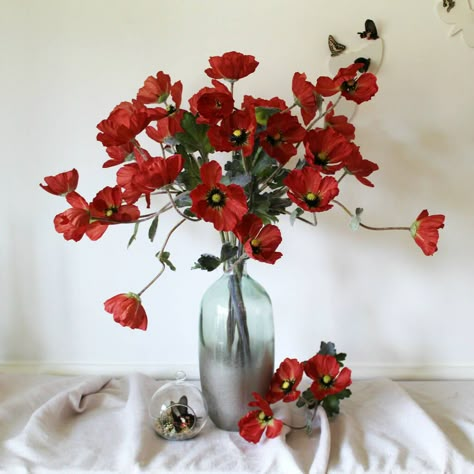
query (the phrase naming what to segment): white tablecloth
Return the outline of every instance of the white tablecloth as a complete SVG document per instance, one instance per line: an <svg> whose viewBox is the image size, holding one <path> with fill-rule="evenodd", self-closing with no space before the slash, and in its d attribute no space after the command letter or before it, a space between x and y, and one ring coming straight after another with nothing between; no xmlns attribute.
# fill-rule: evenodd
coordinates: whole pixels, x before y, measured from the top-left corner
<svg viewBox="0 0 474 474"><path fill-rule="evenodd" d="M386 379L355 381L351 387L353 396L341 402L341 414L329 421L323 416L309 437L304 431L284 430L279 438L272 440L267 439L256 445L248 443L237 434L217 430L210 421L198 437L185 441L166 441L156 435L148 416L148 403L155 390L163 383L140 374L117 378L104 376L0 375L0 472L9 474L58 472L70 474L87 472L122 473L126 474L141 473L193 472L210 473L357 473L361 472L408 473L474 473L474 381L416 382L396 382ZM296 424L301 412L284 405L277 410Z"/></svg>

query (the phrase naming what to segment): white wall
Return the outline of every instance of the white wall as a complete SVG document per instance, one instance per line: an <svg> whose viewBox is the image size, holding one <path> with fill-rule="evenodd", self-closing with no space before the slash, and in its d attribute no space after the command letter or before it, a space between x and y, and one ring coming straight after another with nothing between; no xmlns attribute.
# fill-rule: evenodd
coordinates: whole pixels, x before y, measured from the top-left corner
<svg viewBox="0 0 474 474"><path fill-rule="evenodd" d="M409 225L423 208L447 215L437 255L426 258L407 234L350 231L347 217L337 208L321 217L318 229L282 223L284 257L274 266L250 263L250 273L266 287L274 302L278 361L287 356L304 358L315 354L321 340L332 340L346 353L355 376L378 375L413 377L474 377L473 220L471 189L474 169L474 50L467 47L460 36L448 38L449 26L440 21L435 11L436 1L271 0L228 2L216 0L2 0L0 24L2 172L0 178L3 208L0 235L0 360L5 370L95 371L136 369L165 374L181 366L196 374L199 296L218 275L189 270L201 252L216 252L218 236L204 223L181 228L169 248L179 271L167 273L144 297L150 324L146 333L121 327L103 309L103 301L118 292L140 290L158 269L154 256L159 244L149 244L143 228L136 244L125 250L132 228L121 226L109 229L100 241L67 242L53 230L52 217L66 208L65 201L43 192L38 185L43 177L77 167L80 173L79 192L90 200L101 187L114 184L115 169L101 170L107 154L96 139L96 126L118 102L132 98L147 76L162 70L183 81L185 99L209 81L203 72L209 56L233 50L255 55L260 62L256 73L239 84L237 90L257 96L291 98L291 78L295 71L306 72L312 79L328 73L327 34L350 46L368 17L376 20L386 51L378 76L380 91L372 101L361 106L356 115L357 141L365 157L379 164L374 190L346 181L340 198L352 208L363 207L366 222L375 225ZM160 237L175 220L171 215L162 220Z"/></svg>

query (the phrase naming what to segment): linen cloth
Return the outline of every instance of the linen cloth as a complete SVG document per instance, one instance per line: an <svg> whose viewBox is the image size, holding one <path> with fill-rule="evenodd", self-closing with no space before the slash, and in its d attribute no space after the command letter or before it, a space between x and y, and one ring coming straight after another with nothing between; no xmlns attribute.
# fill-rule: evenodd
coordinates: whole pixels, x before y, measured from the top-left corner
<svg viewBox="0 0 474 474"><path fill-rule="evenodd" d="M189 472L212 473L357 473L361 472L414 473L474 473L474 382L396 382L386 379L355 381L351 387L353 396L341 402L341 413L328 421L323 410L319 410L312 434L285 428L278 439L264 439L257 445L248 443L235 432L227 432L216 429L210 420L198 436L188 441L166 441L155 434L148 413L148 405L153 393L164 383L138 373L123 377L91 376L13 375L0 374L0 472L10 474L25 473L148 473ZM302 424L302 412L292 404L279 404L274 415L292 424Z"/></svg>

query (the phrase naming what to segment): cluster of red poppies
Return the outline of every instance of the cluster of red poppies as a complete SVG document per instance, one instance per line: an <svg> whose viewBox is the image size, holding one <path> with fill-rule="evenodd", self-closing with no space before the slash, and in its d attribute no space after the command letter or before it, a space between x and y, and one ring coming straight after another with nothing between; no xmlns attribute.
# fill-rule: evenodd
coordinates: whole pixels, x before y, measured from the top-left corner
<svg viewBox="0 0 474 474"><path fill-rule="evenodd" d="M239 431L241 436L249 442L258 443L264 432L268 438L274 438L279 435L285 423L281 420L276 418L270 405L281 401L285 403L294 402L303 398L299 386L305 373L312 381L308 391L313 402L311 408L314 409L327 398L336 396L344 392L344 398L350 396L350 391L346 388L351 385L351 370L346 367L342 368L340 363L334 355L319 353L302 363L295 359L286 358L281 364L273 376L268 390L264 397L257 393L253 393L255 400L250 402L249 406L258 408L249 412L239 421ZM306 400L300 406L308 406Z"/></svg>
<svg viewBox="0 0 474 474"><path fill-rule="evenodd" d="M351 175L367 186L374 186L368 178L378 165L362 157L358 146L354 143L355 129L343 115L335 116L335 106L342 97L358 104L371 99L378 89L375 76L364 69L364 63L355 63L339 70L335 77L319 77L313 85L303 73L295 73L292 80L293 104L289 106L281 98L263 99L245 95L239 109L234 98L235 82L254 72L259 64L253 56L235 52L229 52L209 59L210 67L205 72L212 80L212 87L204 87L189 99L189 111L182 107L182 84L161 71L147 78L134 99L117 105L106 119L99 122L97 139L105 146L108 158L103 167L118 166L115 186L101 189L90 203L77 193L78 174L76 169L45 178L46 185L40 185L48 192L64 196L71 207L54 217L55 228L67 240L79 241L85 234L92 240L99 239L111 224L141 222L159 215L155 213L142 214L136 204L142 197L150 208L153 193L168 194L172 205L184 219L209 221L221 233L231 232L238 242L224 235L227 243L241 246L247 257L273 264L282 254L276 250L282 240L279 228L270 222L276 222L279 214L292 214L286 210L292 203L297 206L297 219L305 211L314 215L328 210L334 205L341 179ZM431 216L424 210L408 230L426 255L432 255L437 249L438 231L444 224L444 215ZM106 305L107 312L113 306L114 320L133 328L145 328L146 315L141 307L140 292L117 295L123 305ZM161 156L152 156L137 139L142 132L161 146ZM225 175L220 164L209 156L214 152L229 152L232 162ZM301 144L305 154L292 169L284 168L296 154ZM337 94L338 98L323 109L324 98ZM303 124L291 111L295 107L299 108ZM341 174L338 180L333 176L339 170ZM182 213L178 208L186 205Z"/></svg>

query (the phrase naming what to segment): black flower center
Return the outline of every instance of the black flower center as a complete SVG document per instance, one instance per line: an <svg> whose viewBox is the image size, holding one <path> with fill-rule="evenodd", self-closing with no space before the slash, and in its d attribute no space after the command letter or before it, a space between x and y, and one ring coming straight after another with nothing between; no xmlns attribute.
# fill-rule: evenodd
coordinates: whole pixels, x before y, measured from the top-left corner
<svg viewBox="0 0 474 474"><path fill-rule="evenodd" d="M324 387L329 387L331 386L333 382L333 378L329 375L323 375L320 379L321 385L326 386Z"/></svg>
<svg viewBox="0 0 474 474"><path fill-rule="evenodd" d="M242 129L237 129L232 132L232 134L230 138L230 142L235 145L240 146L246 143L248 135L247 131Z"/></svg>
<svg viewBox="0 0 474 474"><path fill-rule="evenodd" d="M313 161L315 165L318 165L324 167L328 164L329 160L329 158L326 152L321 152L314 156L314 157Z"/></svg>
<svg viewBox="0 0 474 474"><path fill-rule="evenodd" d="M225 205L226 197L224 193L218 189L215 188L210 191L207 196L207 201L210 207L215 208L221 208Z"/></svg>
<svg viewBox="0 0 474 474"><path fill-rule="evenodd" d="M281 143L282 139L282 137L280 133L276 133L275 135L268 135L267 137L267 141L273 146L275 146Z"/></svg>
<svg viewBox="0 0 474 474"><path fill-rule="evenodd" d="M295 382L294 380L284 380L280 386L282 390L286 393L290 393Z"/></svg>
<svg viewBox="0 0 474 474"><path fill-rule="evenodd" d="M312 192L308 192L304 197L304 202L310 207L318 207L320 203L321 199L319 195L315 194Z"/></svg>
<svg viewBox="0 0 474 474"><path fill-rule="evenodd" d="M254 254L258 254L262 251L261 250L260 246L261 244L260 240L256 239L252 239L250 243L252 250Z"/></svg>
<svg viewBox="0 0 474 474"><path fill-rule="evenodd" d="M106 208L105 214L107 217L111 217L114 214L118 212L118 208L114 206L112 206L107 209Z"/></svg>
<svg viewBox="0 0 474 474"><path fill-rule="evenodd" d="M343 82L341 86L341 90L344 92L354 92L357 88L357 82L355 79L351 79L351 80Z"/></svg>

